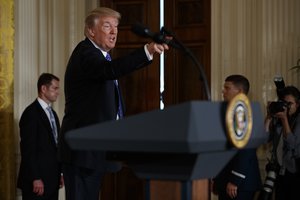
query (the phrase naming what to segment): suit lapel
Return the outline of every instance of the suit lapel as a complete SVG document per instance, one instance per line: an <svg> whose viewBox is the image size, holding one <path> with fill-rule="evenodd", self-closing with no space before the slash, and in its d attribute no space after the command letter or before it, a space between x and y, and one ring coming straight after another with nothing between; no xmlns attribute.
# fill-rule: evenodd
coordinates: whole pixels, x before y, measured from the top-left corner
<svg viewBox="0 0 300 200"><path fill-rule="evenodd" d="M41 120L45 127L47 127L47 130L49 131L47 131L50 137L51 139L52 137L52 141L55 146L56 146L52 131L52 128L49 120L47 115L37 100L36 99L35 103L37 107L38 113L39 111L39 115L41 119Z"/></svg>

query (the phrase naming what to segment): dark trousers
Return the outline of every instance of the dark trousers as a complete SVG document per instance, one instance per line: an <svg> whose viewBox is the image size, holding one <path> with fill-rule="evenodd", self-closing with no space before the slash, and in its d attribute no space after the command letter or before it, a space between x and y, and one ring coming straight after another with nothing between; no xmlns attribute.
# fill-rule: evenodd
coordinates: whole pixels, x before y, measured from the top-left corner
<svg viewBox="0 0 300 200"><path fill-rule="evenodd" d="M275 192L275 199L278 200L299 200L300 198L300 189L299 191L300 185L300 175L296 173L290 173L290 172L286 170L284 176L279 175L276 181Z"/></svg>
<svg viewBox="0 0 300 200"><path fill-rule="evenodd" d="M97 170L83 168L72 165L68 165L64 164L63 167L63 171L65 187L66 196L66 200L99 200L99 196L101 184L102 179L105 173Z"/></svg>
<svg viewBox="0 0 300 200"><path fill-rule="evenodd" d="M45 195L39 196L38 196L34 193L32 191L28 191L22 190L22 200L58 200L58 191L50 195L44 196Z"/></svg>

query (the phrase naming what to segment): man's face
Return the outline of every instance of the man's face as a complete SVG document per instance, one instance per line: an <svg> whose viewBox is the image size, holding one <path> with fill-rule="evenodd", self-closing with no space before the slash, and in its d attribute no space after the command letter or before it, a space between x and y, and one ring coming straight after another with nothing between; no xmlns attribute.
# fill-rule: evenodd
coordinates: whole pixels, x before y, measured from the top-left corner
<svg viewBox="0 0 300 200"><path fill-rule="evenodd" d="M240 89L233 84L233 83L229 81L225 81L222 92L223 93L223 97L224 101L230 101L232 99L238 94L242 92L241 89Z"/></svg>
<svg viewBox="0 0 300 200"><path fill-rule="evenodd" d="M44 100L48 103L52 103L56 101L59 94L59 81L55 80L52 80L51 83L51 85L43 85L42 88L42 96Z"/></svg>
<svg viewBox="0 0 300 200"><path fill-rule="evenodd" d="M103 16L96 20L95 26L91 28L89 33L92 38L91 39L103 50L108 52L109 51L114 48L117 40L118 28L118 26L119 22L117 18L108 16Z"/></svg>

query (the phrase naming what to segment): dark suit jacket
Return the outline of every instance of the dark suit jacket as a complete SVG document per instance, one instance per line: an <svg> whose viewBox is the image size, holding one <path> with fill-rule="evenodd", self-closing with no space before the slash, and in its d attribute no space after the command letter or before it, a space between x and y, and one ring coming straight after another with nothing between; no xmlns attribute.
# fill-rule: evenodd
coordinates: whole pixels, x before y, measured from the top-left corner
<svg viewBox="0 0 300 200"><path fill-rule="evenodd" d="M238 186L238 191L258 191L261 187L261 180L256 151L256 149L241 149L237 153L230 161L214 180L217 191L226 191L226 186L228 182L230 182Z"/></svg>
<svg viewBox="0 0 300 200"><path fill-rule="evenodd" d="M113 80L121 77L150 63L145 53L143 48L139 49L124 57L115 59L111 61L107 61L104 57L101 51L94 46L88 38L78 44L74 50L69 60L65 75L65 115L63 119L59 144L59 154L60 158L64 163L92 169L99 169L106 170L108 164L105 160L105 154L92 151L71 151L64 137L66 132L75 129L93 124L116 119L117 111L117 97Z"/></svg>
<svg viewBox="0 0 300 200"><path fill-rule="evenodd" d="M45 112L37 100L36 100L24 110L19 123L20 131L20 140L21 161L18 178L17 184L20 189L28 191L32 191L33 181L37 179L42 179L45 188L45 196L51 194L59 189L61 167L58 161L57 154L57 147L53 136L51 127L50 122ZM58 117L55 111L53 111L56 120L58 131L60 126Z"/></svg>

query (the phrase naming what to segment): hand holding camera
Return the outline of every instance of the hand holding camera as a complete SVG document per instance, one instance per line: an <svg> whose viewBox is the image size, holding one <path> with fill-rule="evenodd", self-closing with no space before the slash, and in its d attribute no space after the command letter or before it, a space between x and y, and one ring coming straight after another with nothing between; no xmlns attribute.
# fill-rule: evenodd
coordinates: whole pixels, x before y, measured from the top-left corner
<svg viewBox="0 0 300 200"><path fill-rule="evenodd" d="M285 101L280 100L278 101L270 102L270 104L268 106L267 111L269 116L281 118L282 115L287 115L287 111L288 111L290 107L290 103Z"/></svg>
<svg viewBox="0 0 300 200"><path fill-rule="evenodd" d="M277 96L279 100L277 101L273 101L269 103L267 108L268 116L280 118L287 116L287 111L288 111L290 107L290 103L283 100L282 100L283 98L282 93L281 95L283 89L285 88L285 83L282 77L276 76L274 79L274 84L275 82L276 88Z"/></svg>

